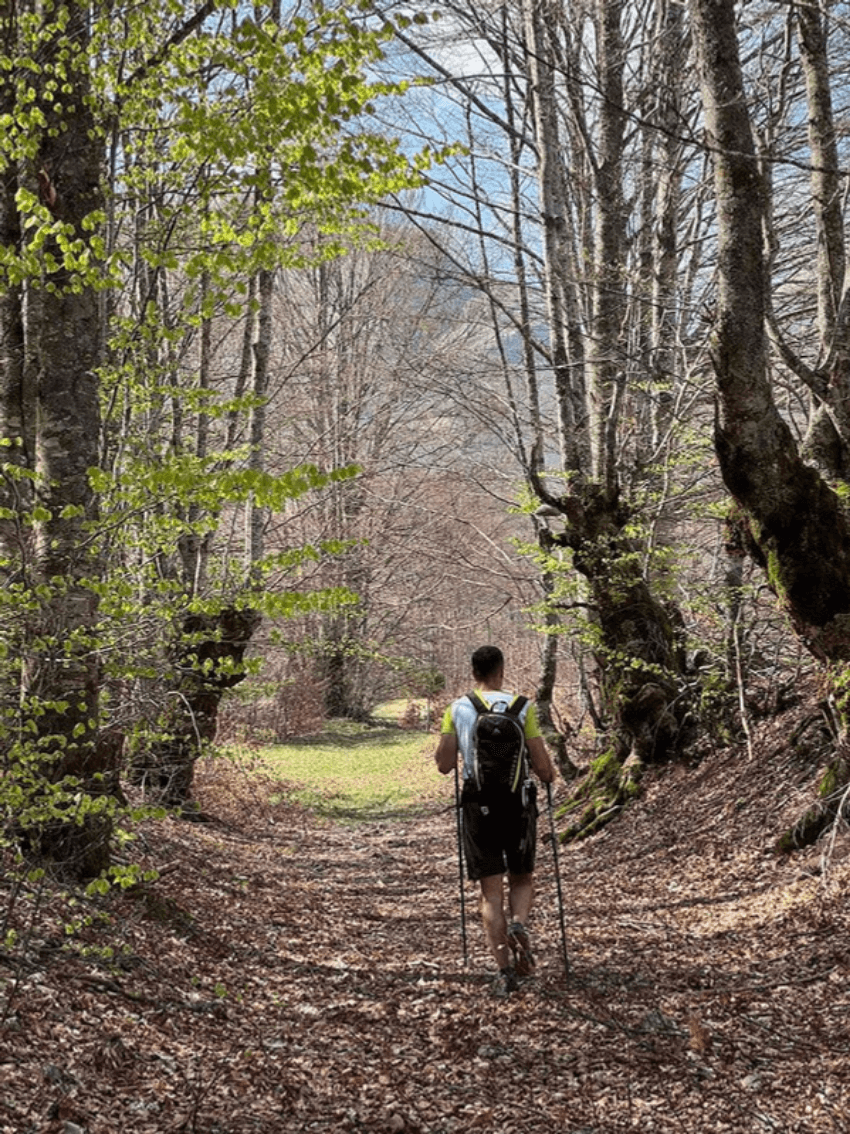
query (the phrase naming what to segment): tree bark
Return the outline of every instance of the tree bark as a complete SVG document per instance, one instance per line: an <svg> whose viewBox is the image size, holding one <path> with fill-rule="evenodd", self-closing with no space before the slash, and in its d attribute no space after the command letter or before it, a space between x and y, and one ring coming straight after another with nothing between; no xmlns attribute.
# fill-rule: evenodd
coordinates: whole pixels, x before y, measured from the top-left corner
<svg viewBox="0 0 850 1134"><path fill-rule="evenodd" d="M558 109L555 94L555 68L549 33L554 16L552 0L523 0L530 103L536 138L538 193L544 252L544 280L551 359L554 376L562 469L580 476L587 473L589 441L583 383L569 348L568 327L576 325L574 283L568 279L567 217L564 158L559 138Z"/></svg>
<svg viewBox="0 0 850 1134"><path fill-rule="evenodd" d="M144 785L149 796L177 809L189 819L198 814L192 803L195 764L216 735L220 703L225 691L243 680L245 652L260 621L259 614L249 608L226 607L216 614L189 614L182 620L178 645L174 647L173 665L174 683L167 693L167 707L160 722L161 738L133 754L133 778Z"/></svg>
<svg viewBox="0 0 850 1134"><path fill-rule="evenodd" d="M579 773L570 757L567 746L567 736L557 729L553 712L558 673L559 637L560 620L555 609L550 606L545 613L547 632L544 637L541 674L535 697L539 723L545 740L554 753L557 766L566 780L572 779ZM549 596L553 589L551 576L544 573L542 580L543 591ZM538 532L538 539L542 536L544 544L546 538L543 532Z"/></svg>
<svg viewBox="0 0 850 1134"><path fill-rule="evenodd" d="M834 490L801 458L792 434L776 409L769 377L765 325L768 283L762 239L765 202L742 80L732 0L691 0L691 14L705 107L708 142L712 150L718 221L719 269L718 300L713 339L713 358L718 394L715 443L724 483L741 506L748 534L766 566L768 581L788 614L797 634L814 656L823 661L850 661L850 530L845 512Z"/></svg>
<svg viewBox="0 0 850 1134"><path fill-rule="evenodd" d="M586 257L586 350L567 369L574 387L568 396L558 389L558 398L580 395L583 410L560 415L582 439L560 447L578 456L578 469L565 464L563 472L572 472L571 492L545 501L563 514L566 529L552 541L573 550L573 564L585 580L599 638L595 654L603 684L604 758L573 792L571 808L579 813L572 832L580 835L598 828L602 816L613 818L635 790L643 764L672 757L680 743L686 705L679 695L682 663L670 614L655 596L643 570L641 548L626 532L628 513L621 500L622 465L618 451L618 437L629 375L627 312L631 303L623 162L626 116L623 81L626 53L622 30L623 10L620 0L599 0L593 7L596 52L596 82L601 95L594 128L593 149L586 121L576 130L588 152L587 167L592 177L592 197L587 204L594 218L593 238ZM539 64L529 65L536 114L540 201L558 201L548 184L561 157L548 151L557 135L548 121L559 113L550 86L538 79ZM567 244L561 239L544 244L548 289L567 265L549 266L549 259ZM536 55L547 41L536 27ZM542 7L529 0L529 7L540 20ZM675 202L667 197L665 208L675 216ZM580 119L575 99L571 100L572 113ZM550 317L563 317L550 306Z"/></svg>
<svg viewBox="0 0 850 1134"><path fill-rule="evenodd" d="M599 630L598 658L603 676L604 707L614 739L613 750L621 762L632 756L643 762L657 762L674 754L681 723L670 709L676 696L683 663L672 618L652 593L641 570L638 549L625 532L625 517L616 499L598 489L580 505L574 500L568 502L569 520L566 531L557 541L572 548L575 566L588 582L592 607Z"/></svg>
<svg viewBox="0 0 850 1134"><path fill-rule="evenodd" d="M91 526L98 513L89 481L89 469L97 464L100 433L98 370L104 352L101 313L93 263L70 265L57 239L51 235L44 244L45 267L41 278L29 278L4 296L2 315L3 352L2 427L14 455L34 473L33 549L11 548L8 526L3 538L28 581L38 586L39 608L25 635L21 706L29 724L40 774L49 782L74 785L64 796L45 788L45 798L51 801L52 817L27 832L31 844L81 877L95 876L108 864L111 819L98 800L117 788L109 748L98 740L100 672L96 637L98 601L92 584L101 570L93 551ZM46 32L39 51L40 74L63 76L67 112L45 91L35 92L45 122L32 162L7 165L3 185L3 238L18 252L29 237L11 196L14 189L36 193L43 209L42 224L52 218L68 237L88 245L87 220L102 209L103 142L93 117L86 51L89 39L87 4L64 3L67 20ZM3 29L14 39L12 16Z"/></svg>
<svg viewBox="0 0 850 1134"><path fill-rule="evenodd" d="M13 516L0 516L0 545L12 564L22 561L25 543L22 514L31 504L30 482L15 476L15 467L32 469L34 464L34 440L32 433L35 420L24 381L25 344L23 286L8 277L0 280L0 437L3 441L2 462L10 466L0 482L0 502ZM4 248L20 252L22 238L20 217L16 197L20 182L20 161L14 153L4 154L3 168L0 174L0 242ZM16 17L12 6L5 5L0 16L0 32L6 57L13 60L18 53ZM4 70L0 82L0 114L12 121L17 103L14 84L8 71Z"/></svg>

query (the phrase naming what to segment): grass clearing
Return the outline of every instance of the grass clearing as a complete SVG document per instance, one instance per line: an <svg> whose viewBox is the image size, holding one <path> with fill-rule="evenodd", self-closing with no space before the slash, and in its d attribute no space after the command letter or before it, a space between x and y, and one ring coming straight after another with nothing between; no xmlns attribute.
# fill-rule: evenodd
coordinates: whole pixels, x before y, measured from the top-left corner
<svg viewBox="0 0 850 1134"><path fill-rule="evenodd" d="M329 721L322 733L263 749L259 761L263 772L286 784L285 797L298 802L324 817L344 821L399 817L445 804L452 790L447 778L439 775L432 760L437 738L424 732L403 730L396 727L364 725L349 721Z"/></svg>

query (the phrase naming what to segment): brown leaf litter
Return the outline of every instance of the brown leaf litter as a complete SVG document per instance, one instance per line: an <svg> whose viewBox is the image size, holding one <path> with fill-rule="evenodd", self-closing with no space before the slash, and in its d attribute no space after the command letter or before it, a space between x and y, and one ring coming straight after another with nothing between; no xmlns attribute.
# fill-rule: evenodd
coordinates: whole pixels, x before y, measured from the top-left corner
<svg viewBox="0 0 850 1134"><path fill-rule="evenodd" d="M213 820L205 826L168 820L146 826L137 845L145 865L167 866L160 880L118 896L72 907L57 891L3 893L18 940L0 968L0 1133L5 1134L226 1134L363 1131L385 1134L453 1134L473 1130L511 1134L616 1134L627 1131L822 1134L850 1130L850 1006L846 859L835 858L814 873L769 852L773 837L806 805L817 769L788 757L788 721L753 750L710 753L696 769L670 765L648 779L643 799L594 839L559 851L570 972L564 972L551 843L542 845L533 929L539 974L506 1000L493 999L473 887L465 890L471 964L463 968L452 786L445 780L442 803L399 818L352 825L327 823L292 805L271 803L280 787L216 761L199 770L199 798Z"/></svg>

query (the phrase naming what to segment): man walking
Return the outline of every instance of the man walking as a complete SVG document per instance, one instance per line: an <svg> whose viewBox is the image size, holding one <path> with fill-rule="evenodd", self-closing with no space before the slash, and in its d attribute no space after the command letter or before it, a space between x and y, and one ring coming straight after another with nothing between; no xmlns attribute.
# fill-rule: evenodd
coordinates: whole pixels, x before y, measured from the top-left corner
<svg viewBox="0 0 850 1134"><path fill-rule="evenodd" d="M469 879L480 883L481 909L485 938L499 970L496 991L504 996L518 987L518 978L532 974L535 965L527 925L533 899L533 876L536 854L536 786L528 781L517 790L492 792L480 784L477 773L475 743L476 722L482 709L505 712L518 698L503 689L504 659L500 648L488 645L476 649L472 656L472 674L478 686L473 697L480 701L477 707L469 695L456 699L444 715L435 759L440 772L447 775L455 769L459 752L463 762L463 786L461 801L464 855ZM553 783L556 771L538 726L533 704L526 701L517 714L531 768L544 783ZM505 908L504 878L507 877L507 914Z"/></svg>

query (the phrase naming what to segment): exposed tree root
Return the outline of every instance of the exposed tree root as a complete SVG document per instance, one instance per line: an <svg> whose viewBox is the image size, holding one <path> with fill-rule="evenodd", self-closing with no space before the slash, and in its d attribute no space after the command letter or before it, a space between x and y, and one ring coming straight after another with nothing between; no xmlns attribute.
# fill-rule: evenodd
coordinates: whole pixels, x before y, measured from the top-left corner
<svg viewBox="0 0 850 1134"><path fill-rule="evenodd" d="M625 806L639 794L644 765L634 754L623 762L611 750L597 758L559 811L559 819L571 820L560 836L563 842L576 841L594 834L619 815Z"/></svg>
<svg viewBox="0 0 850 1134"><path fill-rule="evenodd" d="M816 802L776 841L775 848L778 853L788 853L814 844L829 827L848 809L847 789L850 784L850 751L845 741L822 775L818 788Z"/></svg>

